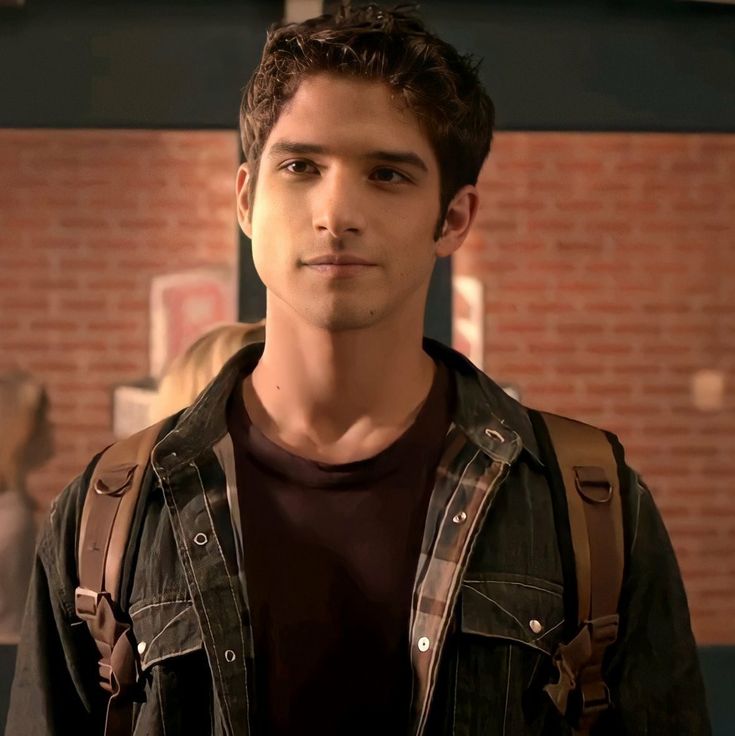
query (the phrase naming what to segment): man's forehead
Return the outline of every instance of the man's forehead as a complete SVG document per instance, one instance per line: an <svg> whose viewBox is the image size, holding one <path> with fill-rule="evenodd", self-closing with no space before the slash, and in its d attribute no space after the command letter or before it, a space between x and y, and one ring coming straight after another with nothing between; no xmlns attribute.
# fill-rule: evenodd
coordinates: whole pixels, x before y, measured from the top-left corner
<svg viewBox="0 0 735 736"><path fill-rule="evenodd" d="M305 78L282 110L266 142L265 154L286 152L289 146L294 150L298 144L303 152L369 157L375 158L374 153L380 151L400 157L410 152L421 161L413 161L423 169L434 150L416 115L408 108L400 95L383 82L355 79L349 76L322 73Z"/></svg>

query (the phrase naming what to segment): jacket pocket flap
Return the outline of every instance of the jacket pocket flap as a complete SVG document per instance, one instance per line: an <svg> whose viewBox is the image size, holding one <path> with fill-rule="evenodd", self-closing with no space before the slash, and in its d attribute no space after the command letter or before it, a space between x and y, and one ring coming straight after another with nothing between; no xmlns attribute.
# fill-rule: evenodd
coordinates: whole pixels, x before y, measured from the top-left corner
<svg viewBox="0 0 735 736"><path fill-rule="evenodd" d="M131 610L130 614L141 658L141 665L144 670L161 661L201 649L203 645L198 618L190 600L171 600L148 604Z"/></svg>
<svg viewBox="0 0 735 736"><path fill-rule="evenodd" d="M552 582L519 576L490 575L480 578L473 576L463 581L461 589L461 628L463 632L482 636L508 639L534 647L548 654L553 652L563 633L564 611L561 586Z"/></svg>

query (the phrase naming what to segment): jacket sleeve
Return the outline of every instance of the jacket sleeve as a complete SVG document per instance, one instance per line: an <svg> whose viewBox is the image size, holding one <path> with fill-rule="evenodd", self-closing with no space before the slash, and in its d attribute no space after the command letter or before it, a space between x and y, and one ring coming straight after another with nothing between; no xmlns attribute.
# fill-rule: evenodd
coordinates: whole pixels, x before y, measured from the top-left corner
<svg viewBox="0 0 735 736"><path fill-rule="evenodd" d="M609 654L605 678L610 688L613 705L593 733L608 736L639 736L654 734L690 734L694 736L708 736L711 732L697 650L691 628L687 600L675 554L661 517L649 490L639 477L631 472L632 480L623 499L628 553L620 604L620 626L618 642Z"/></svg>
<svg viewBox="0 0 735 736"><path fill-rule="evenodd" d="M5 736L60 736L64 734L102 734L104 719L103 693L96 680L97 651L85 624L75 616L73 593L76 586L76 551L75 544L88 473L71 483L54 504L39 537L20 641Z"/></svg>

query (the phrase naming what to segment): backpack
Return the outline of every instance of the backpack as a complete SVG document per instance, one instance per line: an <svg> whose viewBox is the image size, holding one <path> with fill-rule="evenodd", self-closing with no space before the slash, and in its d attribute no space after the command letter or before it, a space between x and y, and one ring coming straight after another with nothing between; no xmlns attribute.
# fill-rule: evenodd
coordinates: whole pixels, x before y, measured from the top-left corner
<svg viewBox="0 0 735 736"><path fill-rule="evenodd" d="M607 649L617 638L619 617L617 611L625 562L620 488L623 466L622 449L614 436L589 425L544 412L528 411L548 468L555 523L563 570L568 641L559 645L553 657L557 680L544 687L560 714L570 723L576 736L586 736L602 712L610 707L610 694L602 676L603 658ZM129 621L120 604L125 553L133 526L134 515L151 452L169 418L110 446L102 455L92 474L82 513L78 551L79 586L75 594L76 615L86 622L98 649L100 685L109 695L104 736L127 736L132 732L133 702L140 676L137 650Z"/></svg>

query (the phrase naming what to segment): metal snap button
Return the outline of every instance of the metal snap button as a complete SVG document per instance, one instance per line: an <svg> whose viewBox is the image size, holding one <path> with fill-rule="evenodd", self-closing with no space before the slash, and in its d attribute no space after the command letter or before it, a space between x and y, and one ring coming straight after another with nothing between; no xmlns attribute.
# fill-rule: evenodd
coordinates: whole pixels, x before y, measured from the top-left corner
<svg viewBox="0 0 735 736"><path fill-rule="evenodd" d="M542 623L536 619L532 619L529 623L529 627L534 634L540 634L544 627Z"/></svg>
<svg viewBox="0 0 735 736"><path fill-rule="evenodd" d="M461 511L455 515L452 520L454 524L461 524L465 522L467 518L467 516L466 512L462 511Z"/></svg>
<svg viewBox="0 0 735 736"><path fill-rule="evenodd" d="M427 637L421 637L418 641L418 649L422 652L427 652L430 647L430 639Z"/></svg>
<svg viewBox="0 0 735 736"><path fill-rule="evenodd" d="M485 431L486 436L496 439L501 443L505 441L505 438L497 431L493 429L487 428L483 431Z"/></svg>
<svg viewBox="0 0 735 736"><path fill-rule="evenodd" d="M198 545L202 546L206 544L208 540L208 538L206 534L200 532L196 534L193 541Z"/></svg>
<svg viewBox="0 0 735 736"><path fill-rule="evenodd" d="M147 644L145 641L140 641L137 646L137 650L140 655L144 654L145 650L146 650Z"/></svg>
<svg viewBox="0 0 735 736"><path fill-rule="evenodd" d="M236 658L236 655L234 651L229 649L225 651L224 656L227 662L230 663L234 662Z"/></svg>

